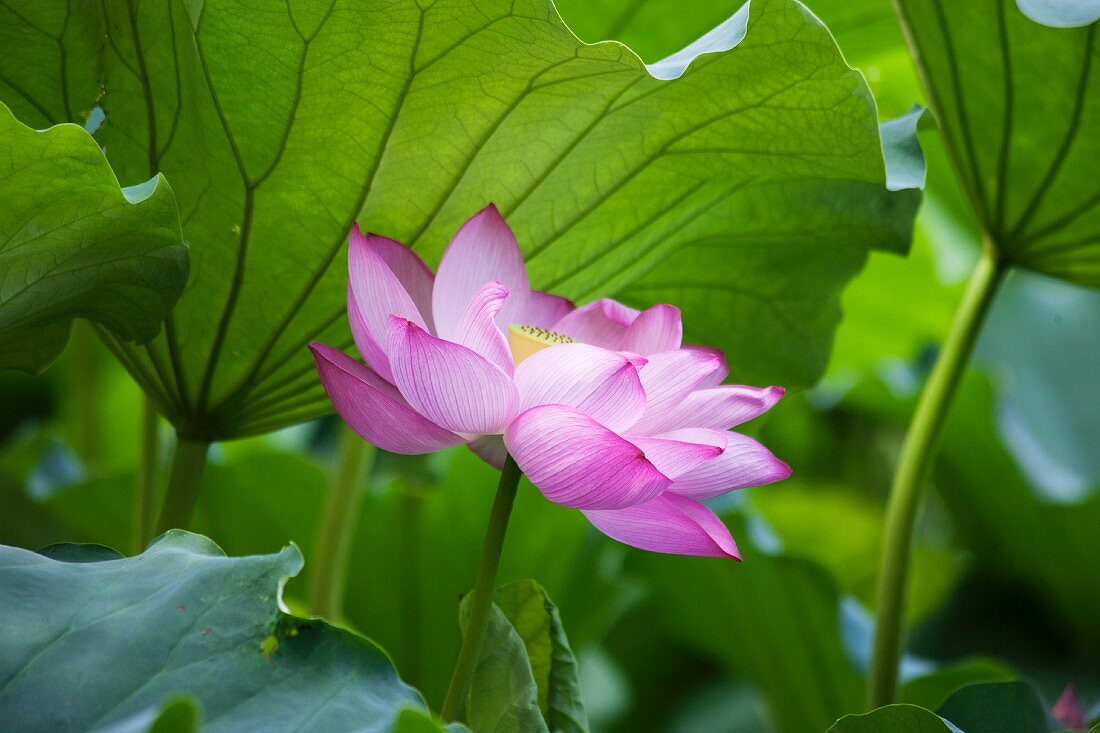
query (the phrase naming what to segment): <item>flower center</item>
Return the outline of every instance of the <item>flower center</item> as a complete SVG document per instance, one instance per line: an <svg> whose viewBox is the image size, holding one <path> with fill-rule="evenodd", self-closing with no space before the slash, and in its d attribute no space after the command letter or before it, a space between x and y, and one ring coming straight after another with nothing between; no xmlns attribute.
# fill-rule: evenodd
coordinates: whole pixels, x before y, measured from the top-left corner
<svg viewBox="0 0 1100 733"><path fill-rule="evenodd" d="M508 339L514 363L517 367L525 359L537 352L550 346L567 343L573 343L574 339L556 332L531 326L515 324L510 324L508 331Z"/></svg>

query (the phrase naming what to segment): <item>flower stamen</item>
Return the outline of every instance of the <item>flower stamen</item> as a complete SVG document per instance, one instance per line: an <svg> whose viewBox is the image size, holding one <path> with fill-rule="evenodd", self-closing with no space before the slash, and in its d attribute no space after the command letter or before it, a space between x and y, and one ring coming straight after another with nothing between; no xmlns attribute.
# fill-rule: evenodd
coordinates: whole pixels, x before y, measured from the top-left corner
<svg viewBox="0 0 1100 733"><path fill-rule="evenodd" d="M532 326L516 324L510 324L508 331L508 339L514 363L517 367L525 359L537 352L554 345L569 343L574 343L574 339L556 332Z"/></svg>

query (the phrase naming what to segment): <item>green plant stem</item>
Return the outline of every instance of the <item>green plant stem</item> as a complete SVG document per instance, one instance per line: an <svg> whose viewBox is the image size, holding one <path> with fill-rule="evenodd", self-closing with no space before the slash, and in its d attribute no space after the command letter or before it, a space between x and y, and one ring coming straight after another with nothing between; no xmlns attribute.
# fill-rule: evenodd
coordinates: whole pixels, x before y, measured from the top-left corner
<svg viewBox="0 0 1100 733"><path fill-rule="evenodd" d="M348 563L358 521L363 492L363 482L371 464L375 449L347 427L343 427L337 465L333 473L314 547L314 566L311 574L308 593L310 613L337 621L342 616Z"/></svg>
<svg viewBox="0 0 1100 733"><path fill-rule="evenodd" d="M413 683L420 681L422 648L421 639L423 616L421 609L422 587L421 565L423 488L418 480L408 477L403 482L400 499L400 550L399 561L400 573L401 653L403 678Z"/></svg>
<svg viewBox="0 0 1100 733"><path fill-rule="evenodd" d="M173 528L188 529L198 496L200 482L206 459L209 442L185 438L177 435L177 440L167 487L157 523L156 535L159 535Z"/></svg>
<svg viewBox="0 0 1100 733"><path fill-rule="evenodd" d="M141 423L141 440L137 478L135 489L133 536L134 553L141 552L152 538L156 505L156 482L158 455L158 432L157 413L152 401L148 396L144 396Z"/></svg>
<svg viewBox="0 0 1100 733"><path fill-rule="evenodd" d="M474 670L479 659L491 609L500 557L507 526L522 473L513 458L508 456L503 467L490 515L481 555L468 623L458 658L440 714L444 721L456 720L461 702L465 696Z"/></svg>
<svg viewBox="0 0 1100 733"><path fill-rule="evenodd" d="M885 539L879 577L876 605L876 621L869 677L869 705L872 709L895 702L900 660L904 651L906 594L915 521L921 504L922 493L948 410L985 317L1004 272L995 249L987 244L970 280L938 359L922 392L902 447L890 494L885 527Z"/></svg>

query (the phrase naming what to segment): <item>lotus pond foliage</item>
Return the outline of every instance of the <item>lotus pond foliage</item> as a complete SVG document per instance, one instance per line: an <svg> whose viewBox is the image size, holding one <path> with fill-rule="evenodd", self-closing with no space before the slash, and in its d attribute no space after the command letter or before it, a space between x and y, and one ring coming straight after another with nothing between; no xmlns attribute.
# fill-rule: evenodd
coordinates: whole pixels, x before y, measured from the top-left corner
<svg viewBox="0 0 1100 733"><path fill-rule="evenodd" d="M35 0L0 1L0 716L0 731L126 733L345 731L388 733L1056 733L1100 729L1100 370L1100 51L1096 0L435 0Z"/></svg>

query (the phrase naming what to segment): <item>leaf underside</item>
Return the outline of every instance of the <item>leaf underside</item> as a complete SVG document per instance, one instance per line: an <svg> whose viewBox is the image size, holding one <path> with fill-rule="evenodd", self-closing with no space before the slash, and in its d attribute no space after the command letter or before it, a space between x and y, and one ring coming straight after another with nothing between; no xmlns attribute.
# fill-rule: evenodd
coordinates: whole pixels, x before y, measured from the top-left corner
<svg viewBox="0 0 1100 733"><path fill-rule="evenodd" d="M185 286L188 272L187 247L182 243L175 199L166 181L159 175L139 186L123 190L95 141L80 126L64 124L39 132L20 123L6 106L0 104L0 269L0 369L17 368L34 373L49 365L66 346L74 317L101 323L119 342L152 340Z"/></svg>
<svg viewBox="0 0 1100 733"><path fill-rule="evenodd" d="M689 338L728 349L734 376L743 381L809 385L821 374L839 313L838 294L874 247L904 251L920 194L912 190L888 194L874 106L862 77L847 67L825 27L792 0L752 0L743 39L730 51L702 55L675 81L657 81L628 49L616 43L581 45L546 0L441 0L424 9L412 2L304 4L246 11L239 2L105 4L106 15L74 0L68 12L52 3L0 8L0 40L13 50L0 64L0 93L29 121L69 118L92 105L104 87L106 119L97 135L124 180L163 170L177 191L185 234L192 247L193 279L164 334L144 350L115 344L118 356L181 431L207 438L227 438L262 432L329 411L305 347L314 338L350 348L345 309L345 239L352 222L410 244L434 263L459 224L488 201L495 201L516 231L535 286L582 300L617 293L635 305L667 300L683 307ZM94 54L97 64L74 64L68 49ZM33 70L9 69L10 58L36 62Z"/></svg>

